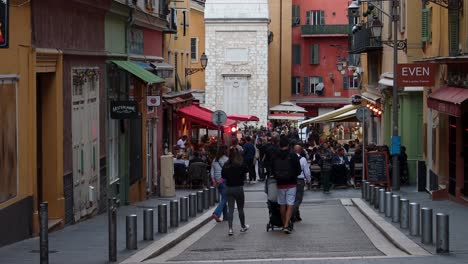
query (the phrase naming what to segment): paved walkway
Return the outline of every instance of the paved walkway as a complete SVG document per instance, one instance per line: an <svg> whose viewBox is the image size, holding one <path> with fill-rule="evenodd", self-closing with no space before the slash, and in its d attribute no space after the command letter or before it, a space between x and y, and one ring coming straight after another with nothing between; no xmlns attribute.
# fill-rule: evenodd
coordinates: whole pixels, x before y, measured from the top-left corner
<svg viewBox="0 0 468 264"><path fill-rule="evenodd" d="M50 263L67 263L71 264L76 263L98 264L107 263L108 257L108 221L107 214L102 214L76 224L67 226L63 229L49 234L49 259ZM152 208L157 212L157 205L165 203L169 205L170 201L189 194L197 190L177 190L176 197L164 198L151 198L133 205L121 206L117 212L117 247L118 263L136 252L136 250L126 250L125 235L125 219L127 215L133 214L137 214L138 218L138 251L149 245L155 241L143 241L143 210L146 208ZM6 246L0 248L0 263L4 264L31 263L39 263L39 238L35 237ZM157 233L157 219L156 212L154 217L155 223L154 229L156 241L167 235ZM175 232L174 228L170 229L168 220L168 234ZM180 223L180 227L187 223ZM189 221L194 220L190 217Z"/></svg>

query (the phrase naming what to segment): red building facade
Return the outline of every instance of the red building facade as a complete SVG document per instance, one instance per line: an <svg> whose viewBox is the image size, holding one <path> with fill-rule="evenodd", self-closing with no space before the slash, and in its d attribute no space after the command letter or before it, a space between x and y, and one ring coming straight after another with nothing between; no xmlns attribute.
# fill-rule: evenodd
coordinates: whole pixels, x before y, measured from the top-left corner
<svg viewBox="0 0 468 264"><path fill-rule="evenodd" d="M353 77L353 71L349 69L353 62L348 56L348 35L350 31L348 15L348 0L336 0L332 1L324 0L293 0L292 31L292 65L291 88L291 100L307 110L306 117L313 117L350 103L350 97L357 93L359 84L357 78ZM338 70L338 64L342 65L342 70Z"/></svg>

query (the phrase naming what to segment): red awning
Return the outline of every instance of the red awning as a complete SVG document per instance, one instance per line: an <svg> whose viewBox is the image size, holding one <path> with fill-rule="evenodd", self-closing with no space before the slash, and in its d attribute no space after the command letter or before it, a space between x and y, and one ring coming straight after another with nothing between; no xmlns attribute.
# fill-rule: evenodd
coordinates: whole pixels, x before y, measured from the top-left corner
<svg viewBox="0 0 468 264"><path fill-rule="evenodd" d="M450 115L457 117L461 117L461 103L468 99L468 89L465 88L447 87L446 88L442 88L430 94L427 103L428 107L437 111Z"/></svg>
<svg viewBox="0 0 468 264"><path fill-rule="evenodd" d="M259 118L257 116L251 115L229 115L228 118L231 119L238 121L259 121Z"/></svg>
<svg viewBox="0 0 468 264"><path fill-rule="evenodd" d="M207 127L211 129L217 129L217 127L213 124L212 119L213 110L212 112L211 110L195 105L189 105L191 106L184 107L180 109L179 108L178 114L179 114L191 120L192 122L200 124ZM228 118L224 126L225 127L236 125L236 121L229 118Z"/></svg>

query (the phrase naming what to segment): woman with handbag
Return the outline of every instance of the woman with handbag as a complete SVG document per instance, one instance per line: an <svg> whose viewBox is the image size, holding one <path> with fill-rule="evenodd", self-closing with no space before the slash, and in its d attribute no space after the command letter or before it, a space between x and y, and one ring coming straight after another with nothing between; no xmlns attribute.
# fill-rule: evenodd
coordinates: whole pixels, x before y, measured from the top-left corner
<svg viewBox="0 0 468 264"><path fill-rule="evenodd" d="M217 188L219 193L221 197L220 201L218 205L213 213L212 218L216 220L217 222L221 222L220 218L222 213L224 220L227 220L227 200L225 191L226 187L224 180L221 176L222 169L224 165L228 160L227 153L227 145L221 145L218 150L215 158L212 163L211 168L211 177L213 185Z"/></svg>

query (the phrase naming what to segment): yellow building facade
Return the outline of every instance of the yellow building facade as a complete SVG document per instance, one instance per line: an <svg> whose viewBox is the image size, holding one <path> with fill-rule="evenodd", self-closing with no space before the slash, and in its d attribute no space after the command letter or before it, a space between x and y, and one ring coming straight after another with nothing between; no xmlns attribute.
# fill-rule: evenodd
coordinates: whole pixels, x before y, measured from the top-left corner
<svg viewBox="0 0 468 264"><path fill-rule="evenodd" d="M204 6L201 2L192 0L190 4L190 21L191 25L190 30L190 68L201 68L200 56L205 52L205 35L204 12ZM204 72L198 72L187 77L187 82L190 83L189 87L194 91L199 91L201 92L205 90L205 76Z"/></svg>
<svg viewBox="0 0 468 264"><path fill-rule="evenodd" d="M269 10L270 20L269 29L273 35L272 42L269 43L268 72L268 102L270 107L291 99L291 69L292 65L291 61L292 39L292 0L285 0L281 1L273 0L269 0Z"/></svg>
<svg viewBox="0 0 468 264"><path fill-rule="evenodd" d="M38 206L40 202L48 201L49 220L56 219L60 222L64 215L63 182L63 126L62 81L62 54L57 50L47 50L31 47L31 7L30 2L19 6L9 5L9 21L1 21L2 28L8 30L9 34L1 34L8 40L8 46L0 48L0 121L3 125L0 129L0 216L0 246L24 239L38 232Z"/></svg>

